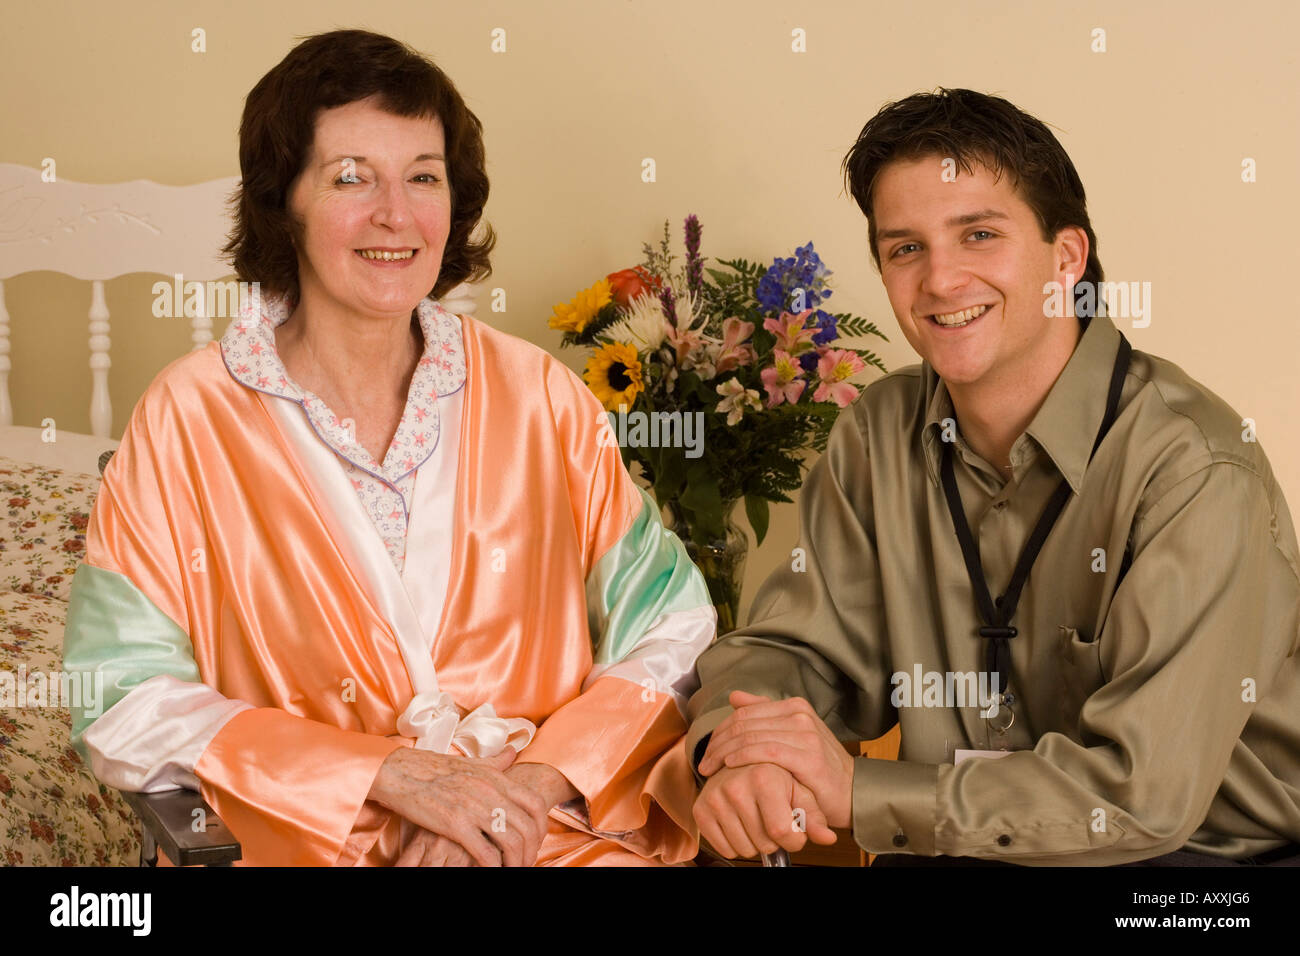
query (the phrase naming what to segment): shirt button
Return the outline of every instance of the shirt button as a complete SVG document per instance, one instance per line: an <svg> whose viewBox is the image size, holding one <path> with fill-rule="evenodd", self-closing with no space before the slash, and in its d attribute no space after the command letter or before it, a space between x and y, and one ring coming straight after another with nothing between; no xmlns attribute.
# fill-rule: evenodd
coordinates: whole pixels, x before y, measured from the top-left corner
<svg viewBox="0 0 1300 956"><path fill-rule="evenodd" d="M897 833L892 839L893 846L901 848L907 844L907 837L901 833Z"/></svg>
<svg viewBox="0 0 1300 956"><path fill-rule="evenodd" d="M1010 836L1006 834L1003 834L998 836L996 841L999 846L1004 847L1011 845L1012 840Z"/></svg>

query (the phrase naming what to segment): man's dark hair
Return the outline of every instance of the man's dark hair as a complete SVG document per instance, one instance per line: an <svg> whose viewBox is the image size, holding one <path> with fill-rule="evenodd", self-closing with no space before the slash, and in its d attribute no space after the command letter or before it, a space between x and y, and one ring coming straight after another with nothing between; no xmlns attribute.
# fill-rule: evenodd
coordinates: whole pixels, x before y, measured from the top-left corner
<svg viewBox="0 0 1300 956"><path fill-rule="evenodd" d="M931 155L954 159L957 166L970 174L972 161L979 161L999 179L1004 171L1012 176L1012 184L1037 217L1043 239L1050 244L1062 228L1075 225L1085 231L1090 245L1084 274L1075 281L1091 282L1096 290L1104 276L1097 252L1097 241L1087 211L1084 187L1070 158L1046 125L1004 99L964 89L939 88L933 93L919 93L885 106L867 122L842 164L847 186L868 220L871 255L878 269L877 226L872 207L874 187L882 169L893 160L909 160ZM1075 298L1083 296L1083 288L1076 285Z"/></svg>
<svg viewBox="0 0 1300 956"><path fill-rule="evenodd" d="M489 226L477 241L470 238L480 220L489 189L480 121L468 108L449 78L430 60L391 37L360 30L341 30L305 38L257 83L246 98L239 134L240 184L232 198L234 227L225 251L241 281L259 281L267 291L299 298L297 255L293 241L301 242L301 226L288 212L289 187L308 161L319 112L377 95L380 109L407 118L438 118L444 130L448 181L452 203L450 228L436 285L429 294L437 299L463 281L478 281L490 275L489 254L496 240Z"/></svg>

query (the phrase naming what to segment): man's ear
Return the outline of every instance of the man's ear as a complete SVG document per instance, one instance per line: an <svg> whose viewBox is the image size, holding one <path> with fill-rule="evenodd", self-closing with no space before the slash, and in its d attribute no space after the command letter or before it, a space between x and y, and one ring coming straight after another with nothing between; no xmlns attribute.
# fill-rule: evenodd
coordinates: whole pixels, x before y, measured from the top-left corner
<svg viewBox="0 0 1300 956"><path fill-rule="evenodd" d="M1054 256L1058 273L1062 278L1058 280L1064 285L1063 277L1069 275L1077 282L1083 275L1086 269L1090 249L1087 234L1080 226L1066 226L1059 229L1054 242Z"/></svg>

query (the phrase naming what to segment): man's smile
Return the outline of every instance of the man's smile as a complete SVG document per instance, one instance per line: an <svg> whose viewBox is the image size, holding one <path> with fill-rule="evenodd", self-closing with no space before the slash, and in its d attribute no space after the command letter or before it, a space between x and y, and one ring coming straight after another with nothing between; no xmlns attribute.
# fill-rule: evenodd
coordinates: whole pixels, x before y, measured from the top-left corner
<svg viewBox="0 0 1300 956"><path fill-rule="evenodd" d="M970 307L961 311L941 314L933 314L926 317L933 323L943 329L960 329L972 324L992 309L992 305L985 304Z"/></svg>

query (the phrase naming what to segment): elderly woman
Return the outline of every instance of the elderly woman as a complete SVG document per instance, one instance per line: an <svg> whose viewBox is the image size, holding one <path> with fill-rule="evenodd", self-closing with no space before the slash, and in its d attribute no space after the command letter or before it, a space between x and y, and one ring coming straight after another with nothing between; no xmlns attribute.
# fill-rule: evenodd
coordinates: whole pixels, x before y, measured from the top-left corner
<svg viewBox="0 0 1300 956"><path fill-rule="evenodd" d="M715 620L702 579L608 440L600 405L573 374L542 350L442 308L435 300L463 281L486 277L492 231L472 239L488 194L480 125L441 70L400 43L367 32L341 31L306 39L252 89L242 118L236 226L228 249L240 279L260 283L261 298L214 343L169 365L146 390L105 473L69 606L65 668L103 671L110 694L98 719L74 711L73 739L101 781L124 790L199 789L242 843L245 864L613 864L684 861L694 854L693 781L682 747L684 701L694 687L694 660L712 638Z"/></svg>

